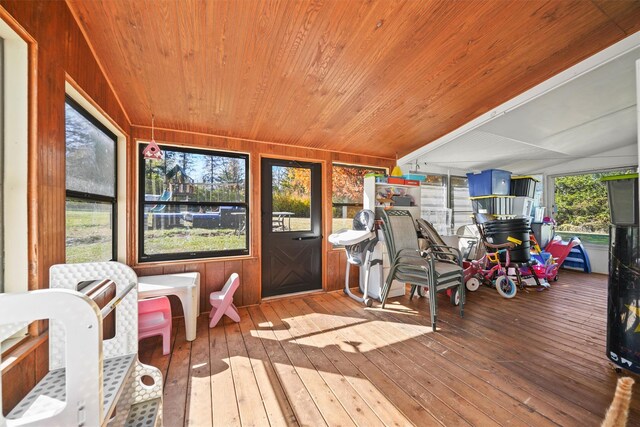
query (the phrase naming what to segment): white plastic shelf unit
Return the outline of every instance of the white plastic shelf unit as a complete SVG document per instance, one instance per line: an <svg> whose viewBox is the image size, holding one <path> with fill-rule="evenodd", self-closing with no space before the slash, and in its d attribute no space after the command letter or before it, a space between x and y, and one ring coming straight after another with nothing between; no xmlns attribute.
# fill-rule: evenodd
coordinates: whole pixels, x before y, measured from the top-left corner
<svg viewBox="0 0 640 427"><path fill-rule="evenodd" d="M410 211L413 217L416 218L420 216L421 190L420 186L413 185L391 184L387 183L375 182L375 177L365 177L364 182L364 191L363 208L376 212L376 218L380 219L380 213L382 209L402 209ZM379 202L383 195L400 195L409 197L413 202L413 206L401 206L395 205L391 206L385 206Z"/></svg>
<svg viewBox="0 0 640 427"><path fill-rule="evenodd" d="M363 208L375 211L377 220L381 218L381 211L384 209L401 209L408 210L414 218L419 218L421 214L421 187L413 185L392 184L376 182L374 177L365 177L364 182ZM380 300L380 294L389 272L390 268L390 264L386 245L384 241L383 233L380 230L377 232L379 241L374 250L373 255L374 259L382 259L383 263L381 267L377 266L372 267L370 276L369 291L370 297ZM410 197L414 202L415 206L399 206L385 207L380 204L378 200L382 194L402 194ZM405 295L405 284L394 280L391 286L388 297L393 297Z"/></svg>
<svg viewBox="0 0 640 427"><path fill-rule="evenodd" d="M432 224L438 233L442 235L446 235L450 234L451 222L451 209L447 208L447 188L441 184L421 183L421 217Z"/></svg>
<svg viewBox="0 0 640 427"><path fill-rule="evenodd" d="M463 226L473 224L473 210L471 201L469 197L468 186L452 186L452 203L451 205L453 209L453 227L454 231Z"/></svg>
<svg viewBox="0 0 640 427"><path fill-rule="evenodd" d="M114 262L54 265L50 271L50 288L26 293L0 294L0 341L33 320L49 319L49 372L5 418L2 409L2 391L0 388L0 426L139 426L150 427L162 425L162 375L157 368L139 363L137 358L138 344L137 277L134 271L126 265ZM115 296L102 309L88 296L75 290L82 281L109 281L115 285ZM102 341L103 318L115 312L115 337ZM143 375L153 379L153 384L145 385L142 381Z"/></svg>

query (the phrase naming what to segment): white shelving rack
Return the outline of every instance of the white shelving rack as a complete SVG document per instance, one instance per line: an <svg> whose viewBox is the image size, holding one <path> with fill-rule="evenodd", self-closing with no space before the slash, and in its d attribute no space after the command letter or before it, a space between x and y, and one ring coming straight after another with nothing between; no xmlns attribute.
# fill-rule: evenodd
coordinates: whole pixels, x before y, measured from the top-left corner
<svg viewBox="0 0 640 427"><path fill-rule="evenodd" d="M421 183L421 217L432 224L436 230L441 235L446 235L450 234L451 226L451 209L447 208L447 187L441 184Z"/></svg>
<svg viewBox="0 0 640 427"><path fill-rule="evenodd" d="M394 184L375 182L375 177L365 177L364 184L363 207L376 212L376 218L380 218L381 209L385 209L378 201L382 193L387 194L401 194L409 197L413 200L414 206L400 206L386 207L386 209L397 209L409 210L414 218L421 217L421 187L413 185ZM380 300L380 294L389 272L390 268L390 262L382 231L378 229L378 237L379 241L374 250L373 259L383 259L382 265L373 266L370 273L369 292L370 297ZM389 293L389 297L395 297L405 295L405 284L394 280Z"/></svg>

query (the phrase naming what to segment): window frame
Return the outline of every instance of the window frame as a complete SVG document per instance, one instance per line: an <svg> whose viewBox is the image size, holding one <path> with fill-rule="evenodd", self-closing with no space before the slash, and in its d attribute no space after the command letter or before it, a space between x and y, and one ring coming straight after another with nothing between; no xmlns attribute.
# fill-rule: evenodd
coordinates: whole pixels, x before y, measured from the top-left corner
<svg viewBox="0 0 640 427"><path fill-rule="evenodd" d="M388 168L379 166L356 165L337 162L333 162L331 165L331 213L330 217L331 221L331 228L330 232L333 233L338 230L333 230L333 212L336 207L357 207L359 206L363 208L364 204L363 202L359 203L337 203L333 201L333 189L334 169L336 166L340 167L357 169L372 170L379 171L385 174L389 173L388 172ZM342 248L342 246L336 245L332 245L336 248ZM365 196L362 194L362 198ZM364 181L363 184L364 187Z"/></svg>
<svg viewBox="0 0 640 427"><path fill-rule="evenodd" d="M543 173L543 190L542 201L547 206L547 210L544 216L550 216L555 220L557 216L556 189L556 179L565 177L574 176L598 174L621 172L628 169L639 171L640 167L637 165L630 166L619 166L572 171L574 172L560 173L547 175ZM567 238L561 234L570 234L579 235L590 234L607 236L607 243L596 242L588 241L588 239L581 239L582 243L585 247L606 248L610 243L610 237L608 233L598 233L563 231L554 231L563 238Z"/></svg>
<svg viewBox="0 0 640 427"><path fill-rule="evenodd" d="M143 152L149 141L138 141L138 181L137 185L138 195L138 227L137 262L142 263L181 260L197 260L211 258L218 258L250 255L250 156L246 153L189 147L190 146L177 146L165 144L157 144L163 152L167 150L182 153L196 154L208 156L216 156L241 159L245 161L244 179L245 183L245 193L244 202L213 202L191 201L163 201L162 204L170 206L188 205L193 206L207 206L218 207L222 206L243 207L245 211L245 248L216 251L179 252L147 255L144 252L144 205L156 205L158 201L145 201L145 160Z"/></svg>
<svg viewBox="0 0 640 427"><path fill-rule="evenodd" d="M116 261L118 258L118 206L117 202L118 194L118 140L117 135L110 130L69 95L65 94L65 104L67 104L112 140L114 144L114 166L113 170L114 176L114 195L111 197L93 193L83 192L67 189L65 181L65 204L70 199L74 199L86 202L111 203L112 217L111 215L112 229L112 248L110 261ZM65 133L65 155L66 153L66 131ZM65 242L67 237L66 230L66 223L65 226Z"/></svg>

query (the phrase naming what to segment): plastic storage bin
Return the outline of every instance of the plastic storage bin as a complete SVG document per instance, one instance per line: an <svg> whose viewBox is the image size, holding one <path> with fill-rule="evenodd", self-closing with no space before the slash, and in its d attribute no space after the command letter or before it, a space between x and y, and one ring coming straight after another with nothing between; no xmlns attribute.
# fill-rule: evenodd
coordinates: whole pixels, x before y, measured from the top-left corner
<svg viewBox="0 0 640 427"><path fill-rule="evenodd" d="M398 177L389 176L386 181L390 184L398 184L403 185L405 184L405 180L404 178Z"/></svg>
<svg viewBox="0 0 640 427"><path fill-rule="evenodd" d="M524 197L514 196L513 201L513 207L512 214L519 216L530 217L532 216L533 206L534 199L530 197Z"/></svg>
<svg viewBox="0 0 640 427"><path fill-rule="evenodd" d="M514 196L534 198L535 194L536 186L539 181L535 178L530 176L511 176L510 194Z"/></svg>
<svg viewBox="0 0 640 427"><path fill-rule="evenodd" d="M497 215L512 215L514 196L484 196L482 197L477 197L471 198L472 206L474 213L479 213Z"/></svg>
<svg viewBox="0 0 640 427"><path fill-rule="evenodd" d="M417 174L408 174L403 176L407 180L412 180L421 182L426 181L426 177L425 175Z"/></svg>
<svg viewBox="0 0 640 427"><path fill-rule="evenodd" d="M477 173L467 173L469 188L469 193L470 197L477 197L495 195L510 195L510 188L511 172L495 169L490 169Z"/></svg>
<svg viewBox="0 0 640 427"><path fill-rule="evenodd" d="M601 178L601 180L607 184L608 188L608 196L611 218L611 222L616 225L639 225L638 204L638 174L631 174L619 175Z"/></svg>

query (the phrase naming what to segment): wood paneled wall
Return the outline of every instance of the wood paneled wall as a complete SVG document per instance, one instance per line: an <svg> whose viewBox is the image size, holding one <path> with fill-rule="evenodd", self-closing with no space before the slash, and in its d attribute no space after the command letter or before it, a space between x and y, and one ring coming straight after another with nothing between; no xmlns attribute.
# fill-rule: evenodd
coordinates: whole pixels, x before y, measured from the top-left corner
<svg viewBox="0 0 640 427"><path fill-rule="evenodd" d="M29 157L29 289L47 288L49 266L65 261L65 131L64 112L65 82L69 81L126 135L135 131L135 137L149 139L150 131L145 128L131 128L126 114L64 1L40 1L0 0L0 17L11 21L14 26L21 27L31 38L30 126ZM136 157L135 144L128 140L128 210L127 231L128 261L139 274L157 274L181 271L199 271L202 276L202 310L206 310L208 293L221 287L230 273L236 271L241 275L243 285L237 294L237 305L255 304L260 301L260 239L258 209L252 209L251 255L247 257L212 260L204 262L179 262L136 265L137 236L135 226L136 210ZM298 148L173 131L158 131L156 140L168 143L246 152L251 156L251 191L250 202L254 207L259 201L259 165L261 156L302 158L323 162L324 222L325 237L331 220L330 166L333 161L357 164L392 167L392 160L342 154L316 149ZM3 372L3 405L6 412L47 372L47 346L38 341L39 345L30 347L22 356L21 360ZM324 288L329 290L342 288L345 258L342 251L333 251L325 241ZM46 333L46 321L31 330L36 335ZM182 311L176 306L176 315Z"/></svg>
<svg viewBox="0 0 640 427"><path fill-rule="evenodd" d="M127 118L75 20L64 1L40 1L0 0L0 5L35 41L34 49L36 54L30 64L35 80L30 102L35 105L35 117L29 118L35 129L34 140L30 142L30 192L29 197L30 229L35 234L29 237L29 245L32 256L30 260L30 289L46 287L48 283L48 270L50 266L65 261L65 106L65 81L70 81L127 135L130 125Z"/></svg>
<svg viewBox="0 0 640 427"><path fill-rule="evenodd" d="M261 258L260 199L261 195L260 174L260 165L262 157L301 159L322 163L323 179L323 288L328 291L343 288L346 257L343 250L334 250L326 240L331 228L332 210L331 190L332 186L331 166L334 162L392 168L394 163L393 159L347 154L323 150L264 143L239 139L232 139L204 134L164 129L155 129L155 140L159 143L197 147L248 153L250 165L250 255L245 257L214 259L196 262L188 261L137 264L137 249L138 239L135 224L137 209L137 155L136 140L147 141L151 139L151 129L133 126L130 131L132 143L129 148L128 157L130 159L128 173L129 181L128 201L130 208L130 226L128 230L128 263L133 266L139 275L152 275L173 272L198 271L201 275L201 311L208 311L208 294L215 290L219 290L232 272L236 272L240 275L241 285L235 296L235 304L240 305L259 304L261 297ZM174 301L173 308L177 313L181 313L181 309ZM357 269L353 269L353 279L357 279Z"/></svg>
<svg viewBox="0 0 640 427"><path fill-rule="evenodd" d="M50 265L65 262L65 81L70 81L126 134L130 125L127 118L75 20L64 1L33 1L0 0L0 17L8 21L12 26L21 28L28 34L30 57L29 109L30 113L28 221L29 225L29 289L47 288L49 279L48 272ZM39 344L28 348L19 361L3 371L3 406L6 411L48 371L47 346ZM41 335L46 331L47 323L42 321L36 323L30 330L33 335Z"/></svg>

